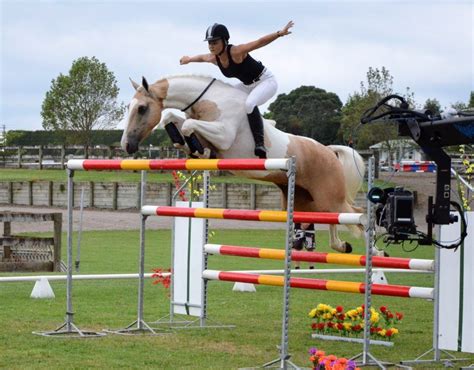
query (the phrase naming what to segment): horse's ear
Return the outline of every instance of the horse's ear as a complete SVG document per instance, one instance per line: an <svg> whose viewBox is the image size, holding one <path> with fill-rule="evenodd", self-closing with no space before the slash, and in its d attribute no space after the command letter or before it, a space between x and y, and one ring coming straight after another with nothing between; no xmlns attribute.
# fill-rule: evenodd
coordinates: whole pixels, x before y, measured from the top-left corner
<svg viewBox="0 0 474 370"><path fill-rule="evenodd" d="M130 81L131 81L132 85L136 91L139 87L139 84L134 81L129 77Z"/></svg>
<svg viewBox="0 0 474 370"><path fill-rule="evenodd" d="M149 91L149 86L147 80L146 81L145 77L142 76L142 85L145 89L148 93Z"/></svg>

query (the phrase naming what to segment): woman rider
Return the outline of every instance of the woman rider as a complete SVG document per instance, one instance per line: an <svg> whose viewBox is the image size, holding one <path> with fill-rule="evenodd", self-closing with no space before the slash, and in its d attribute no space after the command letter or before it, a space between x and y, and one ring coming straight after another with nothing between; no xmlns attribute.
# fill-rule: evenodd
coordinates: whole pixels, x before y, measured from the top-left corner
<svg viewBox="0 0 474 370"><path fill-rule="evenodd" d="M269 44L278 38L292 33L289 30L294 24L291 20L282 30L269 34L249 43L237 45L233 45L228 43L230 36L226 26L216 23L207 28L205 39L208 43L210 54L205 54L193 56L183 56L180 60L181 65L187 64L191 62L205 62L212 63L218 66L224 76L238 78L240 81L235 87L249 94L245 103L245 107L251 129L255 143L255 155L261 158L266 158L266 150L264 143L263 121L259 111L258 106L265 103L274 96L277 90L277 82L273 75L261 62L254 59L249 55L250 52Z"/></svg>

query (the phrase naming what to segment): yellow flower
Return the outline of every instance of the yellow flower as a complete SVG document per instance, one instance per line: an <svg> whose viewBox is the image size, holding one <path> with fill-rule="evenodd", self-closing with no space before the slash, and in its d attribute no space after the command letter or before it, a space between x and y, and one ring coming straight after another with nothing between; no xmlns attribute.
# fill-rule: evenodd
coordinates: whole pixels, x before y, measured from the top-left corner
<svg viewBox="0 0 474 370"><path fill-rule="evenodd" d="M363 312L363 308L360 306L356 308L356 311L360 314Z"/></svg>
<svg viewBox="0 0 474 370"><path fill-rule="evenodd" d="M376 312L372 307L371 310L371 317L370 319L371 323L375 323L379 322L380 317L378 313L379 312Z"/></svg>
<svg viewBox="0 0 474 370"><path fill-rule="evenodd" d="M349 330L351 329L352 325L350 322L344 322L343 325L344 329L348 331Z"/></svg>
<svg viewBox="0 0 474 370"><path fill-rule="evenodd" d="M328 312L332 309L331 308L329 305L323 304L321 303L320 305L319 303L317 307L318 311L323 312Z"/></svg>
<svg viewBox="0 0 474 370"><path fill-rule="evenodd" d="M308 316L312 318L316 317L317 313L317 308L312 309L309 313Z"/></svg>
<svg viewBox="0 0 474 370"><path fill-rule="evenodd" d="M359 316L359 312L357 310L353 309L348 311L347 311L346 315L349 316L352 320L356 320Z"/></svg>
<svg viewBox="0 0 474 370"><path fill-rule="evenodd" d="M400 333L398 332L400 331L396 328L391 328L393 335Z"/></svg>
<svg viewBox="0 0 474 370"><path fill-rule="evenodd" d="M378 334L383 337L385 336L386 332L386 331L387 330L383 329L379 331Z"/></svg>

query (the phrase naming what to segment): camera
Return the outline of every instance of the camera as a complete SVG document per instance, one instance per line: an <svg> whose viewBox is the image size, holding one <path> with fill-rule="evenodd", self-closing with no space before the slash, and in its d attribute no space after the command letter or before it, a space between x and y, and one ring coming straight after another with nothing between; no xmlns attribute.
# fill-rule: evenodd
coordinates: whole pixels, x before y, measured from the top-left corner
<svg viewBox="0 0 474 370"><path fill-rule="evenodd" d="M414 197L413 193L400 187L382 189L374 187L368 192L368 198L372 203L377 204L376 213L376 222L378 226L384 227L389 235L391 240L398 241L409 240L413 235L417 233L414 217Z"/></svg>

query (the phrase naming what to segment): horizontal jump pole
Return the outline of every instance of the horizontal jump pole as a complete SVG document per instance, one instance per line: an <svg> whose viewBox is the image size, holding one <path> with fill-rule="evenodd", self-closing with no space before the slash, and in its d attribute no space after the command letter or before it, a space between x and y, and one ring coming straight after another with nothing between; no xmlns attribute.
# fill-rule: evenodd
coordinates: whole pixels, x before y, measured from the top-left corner
<svg viewBox="0 0 474 370"><path fill-rule="evenodd" d="M283 170L285 171L289 168L288 159L258 159L253 158L249 159L173 159L151 160L99 160L77 159L72 159L67 162L67 168L71 170Z"/></svg>
<svg viewBox="0 0 474 370"><path fill-rule="evenodd" d="M311 269L291 269L291 274L332 274L365 273L367 269L363 268L350 268L328 269L324 269L315 268ZM402 273L425 274L433 274L433 271L417 270L407 269L385 268L373 268L372 270L373 272L394 273ZM283 275L285 272L285 270L281 269L279 270L242 270L230 271L232 272L258 274L279 275Z"/></svg>
<svg viewBox="0 0 474 370"><path fill-rule="evenodd" d="M287 211L225 209L213 208L196 208L163 206L147 206L141 208L142 215L181 217L194 218L221 219L227 219L253 221L287 222ZM295 223L332 224L365 224L366 220L366 216L361 213L343 213L313 212L293 212L293 219Z"/></svg>
<svg viewBox="0 0 474 370"><path fill-rule="evenodd" d="M41 280L43 277L49 281L63 281L67 280L67 275L43 275L41 276L20 276L0 277L0 283L5 282L33 282ZM72 275L72 280L99 280L122 279L132 279L139 278L139 274L91 274L87 275ZM153 274L151 273L145 273L144 276L146 278L151 278ZM165 277L171 275L171 273L162 273L161 275Z"/></svg>
<svg viewBox="0 0 474 370"><path fill-rule="evenodd" d="M210 280L214 280L236 282L276 286L284 286L284 277L280 276L264 275L213 270L203 270L203 278ZM316 279L302 278L290 278L290 287L296 288L335 291L350 293L365 293L365 284L361 283L344 281ZM372 284L371 293L377 295L394 296L399 297L412 298L433 299L433 288L415 287L396 285Z"/></svg>
<svg viewBox="0 0 474 370"><path fill-rule="evenodd" d="M285 250L281 250L264 248L244 247L227 245L207 244L204 247L205 252L211 254L215 254L244 257L281 260L285 260ZM291 259L295 261L335 264L355 266L366 266L366 256L360 255L314 252L298 251L292 251L291 255ZM400 269L408 269L430 271L434 271L434 260L415 259L392 257L388 257L372 256L372 263L374 267L380 267Z"/></svg>

